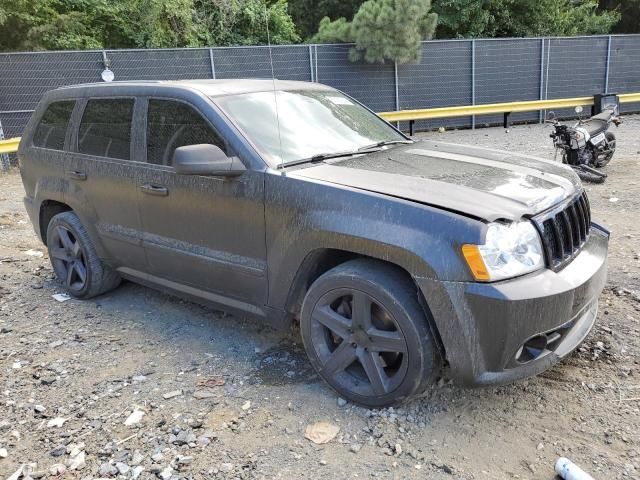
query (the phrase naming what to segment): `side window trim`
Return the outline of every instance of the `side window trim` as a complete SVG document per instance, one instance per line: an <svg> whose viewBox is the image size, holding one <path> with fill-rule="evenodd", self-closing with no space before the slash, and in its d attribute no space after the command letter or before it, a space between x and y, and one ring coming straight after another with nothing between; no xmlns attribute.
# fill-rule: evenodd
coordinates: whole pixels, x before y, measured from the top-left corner
<svg viewBox="0 0 640 480"><path fill-rule="evenodd" d="M135 161L133 156L134 152L134 124L136 107L138 100L137 96L127 95L119 95L115 96L109 95L101 96L88 96L83 99L84 101L77 120L77 125L74 129L75 137L73 143L73 152L76 154L85 156L118 161L129 162ZM80 136L80 126L87 106L90 100L133 100L134 102L131 119L129 150L129 159L123 159L80 152L79 148Z"/></svg>
<svg viewBox="0 0 640 480"><path fill-rule="evenodd" d="M202 118L206 124L224 143L225 150L229 156L235 155L233 148L227 138L223 135L220 132L202 112L197 106L190 102L181 98L165 96L147 96L149 97L144 97L145 103L143 111L144 111L143 133L142 144L143 145L142 150L144 154L143 158L146 165L153 167L159 167L174 172L175 170L172 165L161 165L148 162L148 141L149 105L151 100L167 101L179 103L183 104L190 108Z"/></svg>
<svg viewBox="0 0 640 480"><path fill-rule="evenodd" d="M76 105L71 117L71 131L69 136L68 141L67 151L71 153L78 153L78 148L77 141L79 133L79 128L83 113L86 106L87 101L87 97L81 97L76 99Z"/></svg>

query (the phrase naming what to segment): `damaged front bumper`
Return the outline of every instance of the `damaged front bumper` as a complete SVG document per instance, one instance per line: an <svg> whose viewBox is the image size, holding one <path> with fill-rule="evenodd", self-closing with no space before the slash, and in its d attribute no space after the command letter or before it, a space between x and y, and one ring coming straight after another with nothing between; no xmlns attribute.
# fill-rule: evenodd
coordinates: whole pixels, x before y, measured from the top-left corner
<svg viewBox="0 0 640 480"><path fill-rule="evenodd" d="M582 250L569 265L557 272L546 269L521 277L497 283L451 282L420 278L416 279L427 301L435 322L449 367L449 375L457 382L468 385L484 385L501 384L539 374L571 353L585 338L595 322L599 296L606 282L608 241L609 235L605 228L592 224L589 238Z"/></svg>

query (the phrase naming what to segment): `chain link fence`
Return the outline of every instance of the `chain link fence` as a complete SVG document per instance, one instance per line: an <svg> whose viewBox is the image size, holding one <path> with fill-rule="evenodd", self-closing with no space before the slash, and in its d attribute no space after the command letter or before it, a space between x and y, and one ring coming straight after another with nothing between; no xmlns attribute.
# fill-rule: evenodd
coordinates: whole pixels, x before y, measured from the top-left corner
<svg viewBox="0 0 640 480"><path fill-rule="evenodd" d="M348 58L350 45L307 45L273 46L270 52L265 46L151 50L147 49L18 53L0 53L0 125L6 137L20 136L31 114L44 92L65 85L101 81L101 73L108 64L118 80L165 80L219 78L272 78L271 58L275 78L319 82L333 86L353 96L375 111L381 111L585 96L603 92L628 93L640 91L640 35L613 35L568 38L490 39L431 41L423 42L421 62L415 64L397 65L391 62L383 64L351 63ZM416 129L444 127L469 127L500 123L501 115L466 117L417 122ZM543 112L513 114L512 121L541 121ZM640 104L625 104L622 111L639 111Z"/></svg>

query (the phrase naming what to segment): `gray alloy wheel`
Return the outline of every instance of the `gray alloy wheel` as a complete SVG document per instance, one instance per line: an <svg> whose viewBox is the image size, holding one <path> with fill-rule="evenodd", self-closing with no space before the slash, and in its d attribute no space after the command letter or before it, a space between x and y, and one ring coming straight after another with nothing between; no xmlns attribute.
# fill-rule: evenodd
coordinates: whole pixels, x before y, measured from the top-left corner
<svg viewBox="0 0 640 480"><path fill-rule="evenodd" d="M117 287L121 281L118 274L102 262L98 256L86 230L76 215L69 211L58 214L51 219L47 229L47 248L52 265L57 277L63 284L70 294L78 298L90 298Z"/></svg>
<svg viewBox="0 0 640 480"><path fill-rule="evenodd" d="M50 257L56 272L68 290L78 292L82 291L87 283L87 271L85 255L79 241L67 227L62 225L56 225L52 232L49 247Z"/></svg>
<svg viewBox="0 0 640 480"><path fill-rule="evenodd" d="M322 378L341 396L353 402L370 407L380 407L399 403L421 392L439 371L440 363L424 312L417 299L416 288L403 273L394 268L368 260L355 260L336 267L316 280L305 297L301 318L301 326L305 348L312 364Z"/></svg>

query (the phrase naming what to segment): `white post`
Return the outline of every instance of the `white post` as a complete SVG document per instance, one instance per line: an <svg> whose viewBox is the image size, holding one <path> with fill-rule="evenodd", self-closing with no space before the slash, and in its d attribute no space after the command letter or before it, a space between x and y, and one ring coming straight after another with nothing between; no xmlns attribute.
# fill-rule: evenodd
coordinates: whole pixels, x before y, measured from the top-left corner
<svg viewBox="0 0 640 480"><path fill-rule="evenodd" d="M0 157L0 164L2 168L3 171L8 171L11 165L10 164L10 159L8 154L1 154ZM4 134L1 119L0 121L0 140L4 140L5 138Z"/></svg>
<svg viewBox="0 0 640 480"><path fill-rule="evenodd" d="M612 41L612 37L610 34L608 37L607 55L606 62L605 84L605 89L603 93L608 93L609 91L609 83L610 67L611 47Z"/></svg>
<svg viewBox="0 0 640 480"><path fill-rule="evenodd" d="M541 50L540 73L540 80L539 99L543 101L544 89L544 65L545 59L544 61L545 49L545 40L543 37L541 40ZM544 119L543 110L539 110L539 123L543 123Z"/></svg>
<svg viewBox="0 0 640 480"><path fill-rule="evenodd" d="M471 99L472 105L476 105L476 92L475 77L476 71L475 73L476 67L476 40L472 38L471 43ZM472 115L472 129L475 129L476 120L475 115Z"/></svg>
<svg viewBox="0 0 640 480"><path fill-rule="evenodd" d="M394 70L395 92L395 109L396 111L400 110L399 93L398 71L398 67L397 62L394 61ZM400 121L396 122L396 128L400 128Z"/></svg>
<svg viewBox="0 0 640 480"><path fill-rule="evenodd" d="M212 79L216 79L215 65L213 56L213 52L212 48L208 48L209 52L210 64Z"/></svg>

